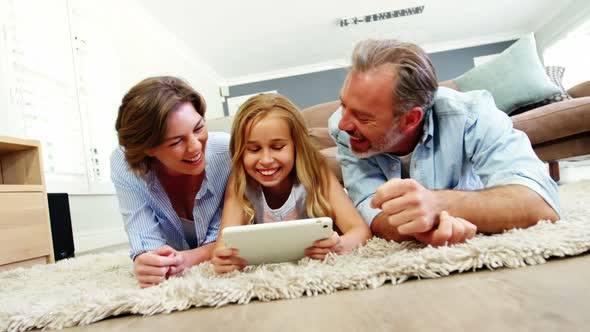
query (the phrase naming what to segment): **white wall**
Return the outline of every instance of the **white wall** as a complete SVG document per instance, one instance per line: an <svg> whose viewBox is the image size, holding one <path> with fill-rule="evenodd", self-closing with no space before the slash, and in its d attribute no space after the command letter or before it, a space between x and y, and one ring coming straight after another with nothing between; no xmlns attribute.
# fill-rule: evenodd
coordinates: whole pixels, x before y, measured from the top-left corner
<svg viewBox="0 0 590 332"><path fill-rule="evenodd" d="M100 47L108 47L105 53L112 61L110 65L117 69L111 70L113 81L100 81L99 85L115 85L117 99L111 101L108 110L97 108L97 99L89 108L89 118L100 118L105 122L102 129L104 134L115 134L113 129L117 106L124 93L135 84L148 76L167 75L179 76L185 79L198 91L203 94L207 102L207 118L218 118L223 116L223 109L218 90L220 80L218 75L200 60L198 56L146 12L137 1L120 1L110 0L95 2L74 0L73 4L81 7L85 17L82 23L93 32L88 35L102 40ZM125 234L116 196L108 195L70 195L70 206L76 251L80 252L125 242L127 238Z"/></svg>
<svg viewBox="0 0 590 332"><path fill-rule="evenodd" d="M122 219L118 209L118 203L115 195L73 195L69 197L75 249L77 253L127 242L127 237L123 227Z"/></svg>
<svg viewBox="0 0 590 332"><path fill-rule="evenodd" d="M557 41L567 33L581 24L586 20L590 18L590 1L586 0L573 0L568 6L558 13L552 18L541 26L535 31L535 36L537 44L537 48L541 50L540 55L544 49ZM540 20L541 22L545 22L545 20Z"/></svg>
<svg viewBox="0 0 590 332"><path fill-rule="evenodd" d="M14 97L14 88L18 86L11 58L11 49L24 43L30 46L22 57L33 67L39 66L39 80L47 84L32 87L45 94L56 95L49 80L43 81L45 72L71 73L70 81L76 91L67 95L76 101L70 104L74 116L81 118L69 126L62 123L51 123L43 129L49 132L39 138L43 142L43 137L55 137L79 124L78 138L68 138L68 142L81 142L80 151L70 151L68 155L84 164L82 172L86 172L69 184L57 183L55 175L46 170L48 192L69 192L74 241L77 253L127 241L113 188L109 182L108 155L118 145L114 128L118 106L125 92L141 80L149 76L170 75L182 77L205 97L207 104L207 119L221 118L223 114L222 100L219 94L220 77L191 49L157 21L135 0L121 1L109 0L97 1L75 0L28 0L18 3L13 0L0 0L0 87L0 135L30 138L23 125L25 103L15 105L22 100ZM60 103L53 103L51 109L44 107L47 103L39 102L35 111L51 118L60 113ZM93 159L86 155L91 148L98 148L99 152ZM53 42L44 37L46 31L51 31L58 42ZM14 15L13 9L16 3L21 16ZM72 162L66 158L58 158L61 163ZM16 36L15 41L7 39L12 33ZM64 55L50 58L48 53ZM68 151L66 145L55 148ZM31 18L29 12L39 15Z"/></svg>

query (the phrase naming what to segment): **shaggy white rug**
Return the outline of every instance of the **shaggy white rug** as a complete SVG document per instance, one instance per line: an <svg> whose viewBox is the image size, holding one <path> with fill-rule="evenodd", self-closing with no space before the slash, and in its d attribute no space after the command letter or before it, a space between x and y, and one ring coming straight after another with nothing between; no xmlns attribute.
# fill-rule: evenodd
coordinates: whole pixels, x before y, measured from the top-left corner
<svg viewBox="0 0 590 332"><path fill-rule="evenodd" d="M140 290L134 278L131 262L126 251L84 256L50 265L0 273L0 331L19 331L36 328L58 328L89 324L111 316L126 314L150 315L206 306L221 306L231 303L245 304L255 299L265 301L327 294L344 289L363 289L379 287L387 281L398 284L410 278L435 278L459 272L484 268L493 269L503 267L513 268L544 263L549 257L577 255L590 249L590 224L587 218L590 207L590 181L560 186L563 218L557 223L542 222L535 226L524 230L515 230L492 236L479 235L468 243L442 248L425 247L413 242L398 244L374 238L364 247L347 256L331 256L324 262L305 259L296 264L278 264L251 268L220 277L215 276L209 263L205 263L191 269L182 277L172 279L156 287Z"/></svg>

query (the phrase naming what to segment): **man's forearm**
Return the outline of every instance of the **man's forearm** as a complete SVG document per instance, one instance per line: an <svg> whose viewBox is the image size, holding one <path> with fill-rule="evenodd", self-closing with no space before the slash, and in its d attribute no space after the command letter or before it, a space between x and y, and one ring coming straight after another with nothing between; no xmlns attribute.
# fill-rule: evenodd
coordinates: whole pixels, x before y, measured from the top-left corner
<svg viewBox="0 0 590 332"><path fill-rule="evenodd" d="M402 235L397 232L397 227L393 227L389 224L387 220L387 216L382 212L374 218L371 224L371 230L374 235L384 239L393 241L398 242L406 241L414 239L414 237L406 235Z"/></svg>
<svg viewBox="0 0 590 332"><path fill-rule="evenodd" d="M519 185L508 185L474 192L446 190L433 191L439 200L440 211L446 210L453 216L464 218L477 226L479 232L495 233L514 228L525 228L531 226L544 219L554 221L558 219L558 215L542 197L527 187Z"/></svg>

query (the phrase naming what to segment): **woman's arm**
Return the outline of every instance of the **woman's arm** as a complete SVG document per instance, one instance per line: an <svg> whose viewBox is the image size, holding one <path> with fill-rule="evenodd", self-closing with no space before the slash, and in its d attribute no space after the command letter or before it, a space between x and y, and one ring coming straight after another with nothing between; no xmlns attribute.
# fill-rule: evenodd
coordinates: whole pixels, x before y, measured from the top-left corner
<svg viewBox="0 0 590 332"><path fill-rule="evenodd" d="M330 238L322 240L316 242L313 247L306 249L306 255L313 258L319 259L323 259L327 253L332 252L339 254L345 253L365 244L367 240L371 238L372 235L370 230L334 175L330 171L329 190L329 201L333 209L334 218L334 222L341 231L343 236L339 236L335 232Z"/></svg>
<svg viewBox="0 0 590 332"><path fill-rule="evenodd" d="M137 256L145 252L149 252L166 244L166 240L160 231L160 228L153 209L148 203L148 197L149 193L144 189L144 180L139 178L128 169L128 165L124 158L123 151L116 149L111 155L110 163L111 169L111 180L116 190L116 194L120 211L128 237L131 250L131 259L135 260Z"/></svg>

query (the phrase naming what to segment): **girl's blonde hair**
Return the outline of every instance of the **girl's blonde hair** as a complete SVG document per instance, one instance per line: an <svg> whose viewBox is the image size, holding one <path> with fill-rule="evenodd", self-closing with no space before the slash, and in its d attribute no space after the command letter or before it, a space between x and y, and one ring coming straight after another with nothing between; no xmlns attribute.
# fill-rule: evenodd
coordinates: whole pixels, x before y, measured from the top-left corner
<svg viewBox="0 0 590 332"><path fill-rule="evenodd" d="M256 123L270 115L283 119L289 126L294 146L295 161L292 173L304 187L307 193L306 208L308 216L312 217L333 216L333 212L328 199L331 174L325 160L311 141L303 119L298 108L285 97L279 94L261 94L250 98L239 108L232 125L230 144L230 151L232 155L232 173L234 177L233 185L229 189L243 207L249 222L254 219L254 212L251 202L245 197L245 190L248 181L253 181L246 173L243 166L242 160L245 149L246 135L247 129L253 127Z"/></svg>

